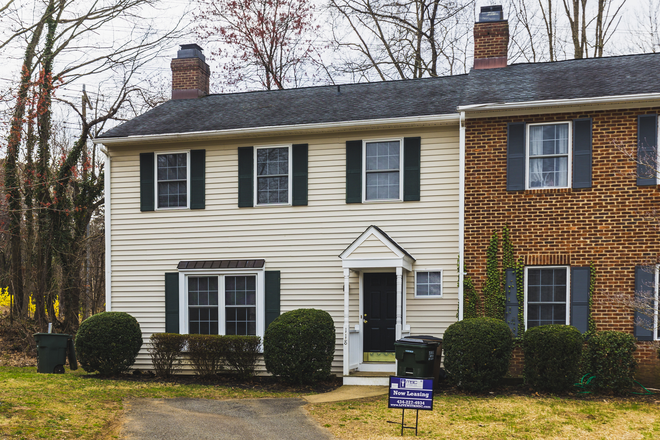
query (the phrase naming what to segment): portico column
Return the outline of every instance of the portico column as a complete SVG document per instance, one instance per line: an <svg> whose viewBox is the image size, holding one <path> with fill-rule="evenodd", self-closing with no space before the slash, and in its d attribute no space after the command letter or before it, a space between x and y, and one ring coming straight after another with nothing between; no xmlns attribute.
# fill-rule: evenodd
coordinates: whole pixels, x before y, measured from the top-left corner
<svg viewBox="0 0 660 440"><path fill-rule="evenodd" d="M343 335L343 375L348 375L349 373L350 352L349 345L349 287L350 269L344 267L344 312Z"/></svg>
<svg viewBox="0 0 660 440"><path fill-rule="evenodd" d="M396 319L395 336L396 340L401 339L402 335L402 297L403 287L402 283L403 267L397 267L396 270L397 283L396 286Z"/></svg>

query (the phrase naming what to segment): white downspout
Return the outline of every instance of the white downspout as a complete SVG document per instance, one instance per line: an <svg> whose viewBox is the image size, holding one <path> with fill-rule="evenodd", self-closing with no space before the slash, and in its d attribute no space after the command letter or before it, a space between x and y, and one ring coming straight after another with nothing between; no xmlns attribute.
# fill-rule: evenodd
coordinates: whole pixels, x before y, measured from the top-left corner
<svg viewBox="0 0 660 440"><path fill-rule="evenodd" d="M465 119L465 112L460 112L460 118L459 163L459 252L459 287L458 291L459 301L459 308L458 319L463 321L464 313L464 293L463 289L464 283L464 267L465 217L465 168L466 146Z"/></svg>
<svg viewBox="0 0 660 440"><path fill-rule="evenodd" d="M350 269L344 267L344 310L343 333L343 376L349 376L350 355L351 351L349 345L349 297L350 275Z"/></svg>
<svg viewBox="0 0 660 440"><path fill-rule="evenodd" d="M112 311L112 298L111 283L112 279L111 252L111 194L110 190L111 172L111 159L108 151L106 151L105 164L104 192L105 212L105 297L106 311Z"/></svg>

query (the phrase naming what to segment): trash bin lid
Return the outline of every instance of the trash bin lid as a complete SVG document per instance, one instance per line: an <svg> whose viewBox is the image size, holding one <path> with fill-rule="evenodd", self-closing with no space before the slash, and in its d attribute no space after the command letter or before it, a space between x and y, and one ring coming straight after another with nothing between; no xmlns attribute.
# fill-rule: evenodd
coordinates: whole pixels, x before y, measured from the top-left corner
<svg viewBox="0 0 660 440"><path fill-rule="evenodd" d="M432 343L441 343L443 338L440 338L428 335L414 335L416 336L410 335L412 336L407 336L396 342L415 343L421 344Z"/></svg>

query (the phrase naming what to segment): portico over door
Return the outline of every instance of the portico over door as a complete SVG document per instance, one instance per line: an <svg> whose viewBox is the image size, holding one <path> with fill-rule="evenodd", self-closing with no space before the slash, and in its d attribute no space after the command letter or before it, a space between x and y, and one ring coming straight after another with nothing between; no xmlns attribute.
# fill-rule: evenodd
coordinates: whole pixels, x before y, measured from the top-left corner
<svg viewBox="0 0 660 440"><path fill-rule="evenodd" d="M404 271L412 271L412 266L415 260L404 248L378 227L370 226L350 245L340 255L344 272L344 310L343 343L344 353L343 360L344 374L348 375L350 369L366 361L355 357L368 353L392 353L394 349L394 342L402 336L403 320L404 280ZM360 289L350 290L350 272L361 274L362 284ZM356 299L356 294L360 304L360 310L350 308L350 298ZM351 321L359 323L351 328ZM356 344L362 345L361 349L356 349Z"/></svg>

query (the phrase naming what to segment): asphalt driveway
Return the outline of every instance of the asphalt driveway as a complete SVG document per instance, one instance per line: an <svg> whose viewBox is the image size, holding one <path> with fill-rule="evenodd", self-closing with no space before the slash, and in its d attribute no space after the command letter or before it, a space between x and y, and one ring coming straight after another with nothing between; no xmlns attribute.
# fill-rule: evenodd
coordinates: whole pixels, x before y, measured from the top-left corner
<svg viewBox="0 0 660 440"><path fill-rule="evenodd" d="M219 401L213 400L180 398L182 399L132 399L125 404L125 414L120 437L127 440L155 440L160 439L175 440L194 439L261 440L272 439L295 440L330 440L334 438L328 431L322 428L308 416L302 407L307 403L301 399L246 399Z"/></svg>

